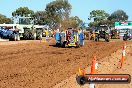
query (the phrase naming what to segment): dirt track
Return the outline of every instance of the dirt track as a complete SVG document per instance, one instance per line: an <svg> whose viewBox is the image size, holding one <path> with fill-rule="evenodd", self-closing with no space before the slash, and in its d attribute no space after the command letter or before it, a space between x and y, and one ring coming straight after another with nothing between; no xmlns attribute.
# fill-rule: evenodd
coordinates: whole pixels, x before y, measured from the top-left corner
<svg viewBox="0 0 132 88"><path fill-rule="evenodd" d="M20 43L9 45L11 44L1 45L0 46L0 88L4 87L5 88L51 88L58 83L76 73L80 64L83 64L85 67L91 63L92 56L96 54L97 57L98 55L98 59L108 56L112 53L116 51L118 49L120 49L123 43L119 41L115 42L108 42L110 43L102 42L94 43L96 42L90 42L86 41L85 44L85 46L80 48L61 48L53 47L54 41L50 41L49 43L46 43L42 41L34 41L36 42L31 41L33 42ZM49 45L50 43L50 47Z"/></svg>

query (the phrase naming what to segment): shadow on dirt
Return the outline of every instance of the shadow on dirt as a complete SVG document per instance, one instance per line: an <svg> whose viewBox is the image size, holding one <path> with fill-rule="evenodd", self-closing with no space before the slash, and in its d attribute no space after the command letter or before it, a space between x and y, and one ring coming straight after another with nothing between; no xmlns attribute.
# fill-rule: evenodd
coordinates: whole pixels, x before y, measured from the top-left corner
<svg viewBox="0 0 132 88"><path fill-rule="evenodd" d="M54 47L63 48L61 45L48 45Z"/></svg>

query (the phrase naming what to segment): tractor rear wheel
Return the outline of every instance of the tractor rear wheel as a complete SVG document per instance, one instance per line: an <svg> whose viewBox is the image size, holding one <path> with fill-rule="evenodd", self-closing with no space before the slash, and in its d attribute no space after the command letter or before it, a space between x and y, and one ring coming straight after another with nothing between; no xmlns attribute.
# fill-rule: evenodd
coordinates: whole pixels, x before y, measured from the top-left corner
<svg viewBox="0 0 132 88"><path fill-rule="evenodd" d="M62 45L63 48L66 48L68 46L66 45L67 43L65 40Z"/></svg>
<svg viewBox="0 0 132 88"><path fill-rule="evenodd" d="M30 36L29 35L30 32L27 30L25 30L24 34L23 38L24 36L24 39L27 39L25 40L29 39Z"/></svg>
<svg viewBox="0 0 132 88"><path fill-rule="evenodd" d="M80 45L78 41L76 44L76 47L74 48L80 48Z"/></svg>
<svg viewBox="0 0 132 88"><path fill-rule="evenodd" d="M36 33L30 33L30 39L35 40L36 40Z"/></svg>
<svg viewBox="0 0 132 88"><path fill-rule="evenodd" d="M95 37L95 41L98 42L99 40L99 38L97 37Z"/></svg>
<svg viewBox="0 0 132 88"><path fill-rule="evenodd" d="M19 33L17 36L17 41L21 40L20 39Z"/></svg>
<svg viewBox="0 0 132 88"><path fill-rule="evenodd" d="M38 40L42 40L42 31L41 30L37 30L36 33L36 37Z"/></svg>
<svg viewBox="0 0 132 88"><path fill-rule="evenodd" d="M9 41L17 41L17 34L15 33L11 34L9 37Z"/></svg>
<svg viewBox="0 0 132 88"><path fill-rule="evenodd" d="M40 34L37 38L38 40L42 40L42 34Z"/></svg>
<svg viewBox="0 0 132 88"><path fill-rule="evenodd" d="M123 39L125 41L127 41L128 37L126 34L124 34Z"/></svg>
<svg viewBox="0 0 132 88"><path fill-rule="evenodd" d="M105 41L108 42L109 42L109 36L107 34L105 37Z"/></svg>
<svg viewBox="0 0 132 88"><path fill-rule="evenodd" d="M99 40L99 34L96 33L95 36L95 41L98 42Z"/></svg>

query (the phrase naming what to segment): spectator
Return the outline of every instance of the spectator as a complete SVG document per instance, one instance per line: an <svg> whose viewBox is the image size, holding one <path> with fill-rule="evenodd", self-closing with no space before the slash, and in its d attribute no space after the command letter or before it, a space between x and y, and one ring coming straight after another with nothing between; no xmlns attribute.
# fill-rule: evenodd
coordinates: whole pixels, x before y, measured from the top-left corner
<svg viewBox="0 0 132 88"><path fill-rule="evenodd" d="M81 30L79 34L80 44L82 46L84 46L84 37L83 30Z"/></svg>
<svg viewBox="0 0 132 88"><path fill-rule="evenodd" d="M59 29L57 29L55 37L56 42L56 46L60 46L61 44L61 35Z"/></svg>
<svg viewBox="0 0 132 88"><path fill-rule="evenodd" d="M46 40L47 42L49 38L49 34L47 29L45 33L46 33Z"/></svg>

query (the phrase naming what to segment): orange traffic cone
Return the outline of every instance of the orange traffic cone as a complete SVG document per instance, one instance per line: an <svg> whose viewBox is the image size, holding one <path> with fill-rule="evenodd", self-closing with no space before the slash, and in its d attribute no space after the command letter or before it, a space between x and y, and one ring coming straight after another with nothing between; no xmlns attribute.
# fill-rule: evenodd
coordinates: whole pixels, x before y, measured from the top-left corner
<svg viewBox="0 0 132 88"><path fill-rule="evenodd" d="M96 57L95 55L92 61L91 68L91 74L95 74L97 72L97 68L98 64L96 61Z"/></svg>
<svg viewBox="0 0 132 88"><path fill-rule="evenodd" d="M80 64L79 71L79 75L85 75L85 70L83 70L85 69L81 70L82 66Z"/></svg>
<svg viewBox="0 0 132 88"><path fill-rule="evenodd" d="M126 54L125 47L123 46L122 54L121 63L121 67L119 68L122 68L124 63Z"/></svg>

